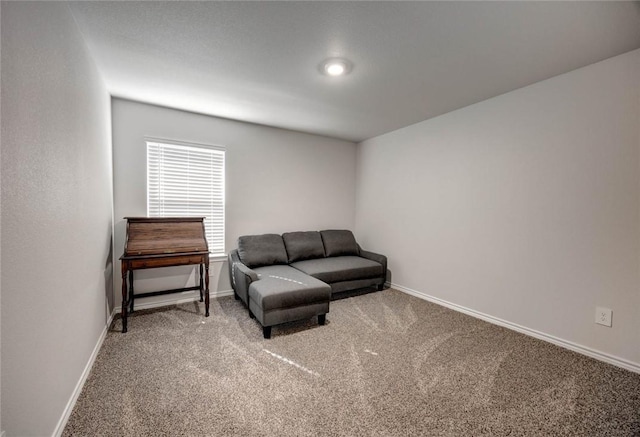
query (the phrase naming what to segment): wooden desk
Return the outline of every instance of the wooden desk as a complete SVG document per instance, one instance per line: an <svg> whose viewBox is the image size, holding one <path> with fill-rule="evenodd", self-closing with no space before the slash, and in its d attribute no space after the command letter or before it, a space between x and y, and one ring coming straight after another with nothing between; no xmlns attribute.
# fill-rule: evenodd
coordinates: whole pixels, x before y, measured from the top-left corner
<svg viewBox="0 0 640 437"><path fill-rule="evenodd" d="M166 218L124 217L127 221L126 236L124 252L121 257L122 285L122 332L126 334L128 312L134 312L134 299L193 290L200 290L200 302L205 301L205 316L209 317L209 252L204 230L204 217L176 217ZM200 280L198 286L134 294L134 270L182 265L199 265ZM127 293L127 273L129 282Z"/></svg>

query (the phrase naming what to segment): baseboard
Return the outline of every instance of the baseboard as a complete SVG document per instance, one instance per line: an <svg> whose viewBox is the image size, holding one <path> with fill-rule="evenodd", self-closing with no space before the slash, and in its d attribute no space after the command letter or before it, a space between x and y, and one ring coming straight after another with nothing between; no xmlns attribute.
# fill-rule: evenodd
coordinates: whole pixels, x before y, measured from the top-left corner
<svg viewBox="0 0 640 437"><path fill-rule="evenodd" d="M529 336L551 343L564 348L636 373L640 373L640 364L618 357L560 338L538 331L483 313L429 295L397 284L391 283L391 288L396 289L405 293L474 317L496 325L504 327Z"/></svg>
<svg viewBox="0 0 640 437"><path fill-rule="evenodd" d="M212 298L216 298L232 296L234 295L234 291L233 289L229 289L227 290L223 290L212 293L210 293L210 297Z"/></svg>
<svg viewBox="0 0 640 437"><path fill-rule="evenodd" d="M97 357L99 351L103 343L116 311L113 311L108 319L100 336L91 354L78 382L75 387L71 397L68 402L58 423L53 434L56 437L61 436L81 392ZM3 433L0 437L3 437L4 433Z"/></svg>
<svg viewBox="0 0 640 437"><path fill-rule="evenodd" d="M196 301L199 301L199 294L195 292L188 292L193 295L186 297L176 297L159 301L144 302L136 299L134 310L140 310L149 309L171 305L175 305L185 303ZM233 289L214 292L210 292L210 299L214 299L229 296L233 296ZM116 313L120 313L122 308L118 306L115 310Z"/></svg>

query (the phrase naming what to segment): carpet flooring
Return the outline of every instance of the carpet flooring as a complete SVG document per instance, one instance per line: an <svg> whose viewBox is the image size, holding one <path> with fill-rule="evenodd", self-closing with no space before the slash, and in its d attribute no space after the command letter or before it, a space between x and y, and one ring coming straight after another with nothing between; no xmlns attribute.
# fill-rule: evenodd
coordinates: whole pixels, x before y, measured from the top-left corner
<svg viewBox="0 0 640 437"><path fill-rule="evenodd" d="M129 333L120 334L121 320L114 321L62 435L69 436L640 436L640 376L504 328L499 327L390 289L331 302L326 326L318 326L316 319L274 327L271 340L263 340L260 326L250 318L242 304L230 297L211 300L211 317L203 318L203 304L197 302L137 312L129 320Z"/></svg>

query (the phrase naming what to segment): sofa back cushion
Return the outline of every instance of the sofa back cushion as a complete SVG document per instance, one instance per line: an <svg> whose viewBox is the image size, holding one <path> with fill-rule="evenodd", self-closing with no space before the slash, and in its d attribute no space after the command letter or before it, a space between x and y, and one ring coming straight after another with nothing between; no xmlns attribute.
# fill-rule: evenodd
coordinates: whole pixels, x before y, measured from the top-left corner
<svg viewBox="0 0 640 437"><path fill-rule="evenodd" d="M287 254L282 237L276 234L265 234L261 235L251 235L238 237L238 254L241 261L250 268L267 265L280 264L287 264Z"/></svg>
<svg viewBox="0 0 640 437"><path fill-rule="evenodd" d="M325 253L326 257L335 256L354 255L359 256L359 249L354 236L350 230L325 230L320 232L324 246Z"/></svg>
<svg viewBox="0 0 640 437"><path fill-rule="evenodd" d="M284 233L282 236L288 257L289 263L303 260L319 258L324 258L325 254L322 237L319 232L313 231L307 232L296 232Z"/></svg>

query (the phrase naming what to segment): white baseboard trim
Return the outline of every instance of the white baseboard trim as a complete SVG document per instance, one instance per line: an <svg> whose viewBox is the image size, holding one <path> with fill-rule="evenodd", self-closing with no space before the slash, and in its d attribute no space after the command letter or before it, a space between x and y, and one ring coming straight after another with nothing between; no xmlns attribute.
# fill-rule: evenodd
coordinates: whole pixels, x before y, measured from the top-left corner
<svg viewBox="0 0 640 437"><path fill-rule="evenodd" d="M224 290L218 291L214 293L210 293L210 297L212 298L216 298L232 296L234 295L234 290L232 289L227 289L229 290Z"/></svg>
<svg viewBox="0 0 640 437"><path fill-rule="evenodd" d="M560 338L535 330L480 312L429 295L397 284L391 283L391 288L396 289L405 293L419 298L448 308L508 329L551 343L561 347L613 365L640 374L640 364L618 357Z"/></svg>
<svg viewBox="0 0 640 437"><path fill-rule="evenodd" d="M136 300L134 307L135 310L140 310L156 308L171 305L186 303L195 301L199 301L199 294L196 292L188 292L193 295L186 297L176 297L159 301L145 302ZM210 299L214 299L229 296L233 296L233 289L223 290L215 292L210 292ZM119 305L113 310L117 313L121 313L121 307Z"/></svg>
<svg viewBox="0 0 640 437"><path fill-rule="evenodd" d="M106 323L106 324L95 346L83 371L78 382L75 387L71 397L68 402L58 423L52 436L58 437L61 436L68 421L74 407L87 379L97 357L99 351L103 343L114 316L116 312L112 312Z"/></svg>

